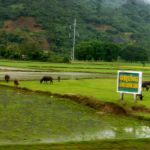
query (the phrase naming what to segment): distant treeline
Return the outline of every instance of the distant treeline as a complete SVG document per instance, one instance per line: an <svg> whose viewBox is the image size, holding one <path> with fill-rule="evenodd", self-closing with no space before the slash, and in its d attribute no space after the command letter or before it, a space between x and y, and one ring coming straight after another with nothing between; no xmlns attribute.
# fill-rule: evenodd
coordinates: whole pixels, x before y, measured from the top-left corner
<svg viewBox="0 0 150 150"><path fill-rule="evenodd" d="M61 62L69 62L70 60L70 56L68 56L62 53L50 51L44 51L40 44L37 40L32 40L30 37L26 36L20 36L20 34L2 31L1 33L0 31L0 58L14 59L23 60L38 60L42 61ZM76 59L80 60L84 60L105 61L115 61L119 59L123 59L123 60L132 62L135 61L147 61L148 59L148 55L147 51L143 48L133 44L121 44L113 42L107 41L102 41L99 40L95 41L90 41L82 42L77 45L75 49L75 55Z"/></svg>
<svg viewBox="0 0 150 150"><path fill-rule="evenodd" d="M110 42L94 41L88 41L90 42L85 42L81 43L77 46L76 53L75 52L77 60L86 60L103 61L115 61L119 59L121 59L127 61L133 62L137 61L141 61L143 62L148 60L148 55L146 50L141 47L133 45L130 45L118 44Z"/></svg>

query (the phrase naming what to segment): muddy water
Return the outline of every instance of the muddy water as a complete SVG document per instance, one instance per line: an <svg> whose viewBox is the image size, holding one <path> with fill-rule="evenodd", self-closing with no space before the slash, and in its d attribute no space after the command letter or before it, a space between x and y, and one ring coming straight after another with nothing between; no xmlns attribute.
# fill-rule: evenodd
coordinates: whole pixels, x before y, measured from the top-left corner
<svg viewBox="0 0 150 150"><path fill-rule="evenodd" d="M31 69L18 68L10 67L6 67L0 66L0 80L4 80L5 73L6 74L10 75L10 76L12 80L16 79L23 80L37 80L41 79L41 77L45 75L46 76L51 76L55 79L59 78L57 77L59 76L63 79L74 79L91 78L107 78L105 77L109 78L117 76L112 74L106 73L94 73L78 72L42 72L37 70Z"/></svg>
<svg viewBox="0 0 150 150"><path fill-rule="evenodd" d="M104 78L108 77L112 77L112 75L110 74L105 74L93 73L89 73L73 72L41 72L25 71L1 71L0 74L0 80L3 80L5 74L9 74L12 80L14 79L25 80L37 80L41 79L41 77L45 75L48 76L52 76L55 80L59 76L63 79L73 79L90 78L100 78L100 77Z"/></svg>
<svg viewBox="0 0 150 150"><path fill-rule="evenodd" d="M99 114L94 110L90 108L76 103L66 99L61 99L53 97L47 96L32 92L28 92L12 89L7 88L0 86L0 143L25 143L40 142L44 143L48 142L54 142L77 141L89 140L108 139L117 139L140 138L150 138L150 122L142 121L128 117L108 115L104 114Z"/></svg>

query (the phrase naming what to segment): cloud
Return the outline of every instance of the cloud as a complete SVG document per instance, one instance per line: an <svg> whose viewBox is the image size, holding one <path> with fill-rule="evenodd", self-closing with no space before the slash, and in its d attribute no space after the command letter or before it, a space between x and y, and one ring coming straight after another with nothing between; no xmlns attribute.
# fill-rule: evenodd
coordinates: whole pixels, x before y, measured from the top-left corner
<svg viewBox="0 0 150 150"><path fill-rule="evenodd" d="M149 3L150 5L150 0L140 0L143 1L146 3Z"/></svg>

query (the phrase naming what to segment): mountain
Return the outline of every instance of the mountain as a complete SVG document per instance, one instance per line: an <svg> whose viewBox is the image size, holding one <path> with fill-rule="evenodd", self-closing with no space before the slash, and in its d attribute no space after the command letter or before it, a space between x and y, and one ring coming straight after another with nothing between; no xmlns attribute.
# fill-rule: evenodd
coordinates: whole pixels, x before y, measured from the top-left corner
<svg viewBox="0 0 150 150"><path fill-rule="evenodd" d="M150 5L149 0L31 0L0 0L0 35L7 34L7 38L4 39L7 40L7 43L11 43L19 45L19 47L25 47L24 50L28 50L28 45L33 45L37 48L42 49L46 51L54 51L60 53L65 53L69 55L72 46L73 30L73 23L75 18L77 19L76 38L76 42L77 44L83 41L96 39L100 40L104 40L113 41L119 43L131 43L141 46L149 51L150 35ZM1 42L1 41L5 41L1 38L0 39L0 44L5 44Z"/></svg>

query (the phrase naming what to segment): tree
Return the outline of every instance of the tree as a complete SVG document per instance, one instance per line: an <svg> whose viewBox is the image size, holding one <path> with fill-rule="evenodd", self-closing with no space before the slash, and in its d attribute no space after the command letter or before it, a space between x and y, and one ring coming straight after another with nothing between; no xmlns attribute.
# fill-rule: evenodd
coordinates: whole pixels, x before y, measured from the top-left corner
<svg viewBox="0 0 150 150"><path fill-rule="evenodd" d="M77 47L76 54L76 58L80 60L95 60L95 61L99 60L110 61L117 60L117 59L119 55L120 49L121 49L117 44L109 42L92 41L88 41L90 42L86 42L80 43Z"/></svg>
<svg viewBox="0 0 150 150"><path fill-rule="evenodd" d="M147 61L148 59L148 55L146 50L140 47L135 46L131 45L130 45L126 47L122 50L121 54L121 58L127 61L133 62L136 61Z"/></svg>

